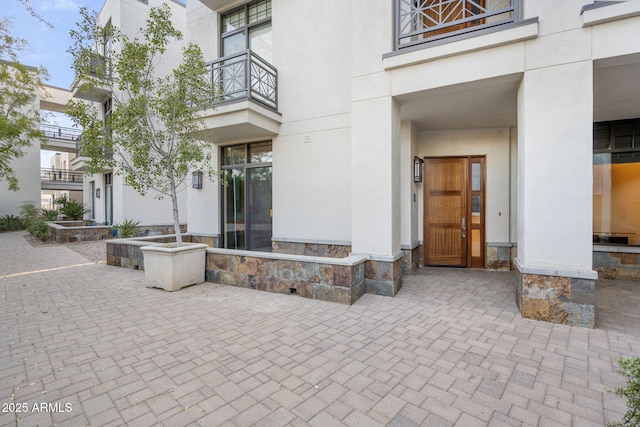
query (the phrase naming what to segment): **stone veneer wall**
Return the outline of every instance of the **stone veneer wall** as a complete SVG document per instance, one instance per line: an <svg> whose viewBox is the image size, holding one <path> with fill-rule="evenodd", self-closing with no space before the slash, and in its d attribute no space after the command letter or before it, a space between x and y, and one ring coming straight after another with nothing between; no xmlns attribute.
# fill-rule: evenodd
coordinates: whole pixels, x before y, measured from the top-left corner
<svg viewBox="0 0 640 427"><path fill-rule="evenodd" d="M595 324L595 279L585 279L539 274L523 273L520 268L516 268L517 273L516 288L516 303L524 318L547 321L556 323L593 328Z"/></svg>
<svg viewBox="0 0 640 427"><path fill-rule="evenodd" d="M163 235L161 236L156 236L125 239L113 239L106 242L107 246L107 264L109 265L134 269L144 270L144 260L142 252L140 250L141 247L156 244L175 242L175 235ZM213 247L217 246L218 240L218 236L207 236L201 235L183 234L182 238L184 242L199 243L203 243Z"/></svg>
<svg viewBox="0 0 640 427"><path fill-rule="evenodd" d="M366 293L388 296L395 296L402 286L401 277L403 273L415 272L419 266L421 244L412 249L403 250L404 256L394 261L380 260L367 260L365 264L365 279ZM351 245L346 242L300 241L273 238L272 243L273 253L323 257L344 258L348 257L352 250Z"/></svg>
<svg viewBox="0 0 640 427"><path fill-rule="evenodd" d="M173 223L169 225L140 225L135 227L135 233L134 237L141 237L163 235L167 235L174 234L174 228ZM180 224L181 233L186 233L187 229L187 224Z"/></svg>
<svg viewBox="0 0 640 427"><path fill-rule="evenodd" d="M594 245L593 256L593 267L599 274L599 278L604 279L615 279L640 281L640 247L628 247L604 246Z"/></svg>
<svg viewBox="0 0 640 427"><path fill-rule="evenodd" d="M365 292L373 294L394 297L402 287L403 257L401 256L394 261L378 260L367 260L365 264Z"/></svg>
<svg viewBox="0 0 640 427"><path fill-rule="evenodd" d="M419 244L412 248L408 247L404 247L401 249L403 253L402 264L402 274L411 274L416 272L420 266L424 257L423 245Z"/></svg>
<svg viewBox="0 0 640 427"><path fill-rule="evenodd" d="M514 269L513 259L515 258L517 248L511 243L492 243L488 242L486 245L486 258L485 262L487 270L505 271L509 271Z"/></svg>
<svg viewBox="0 0 640 427"><path fill-rule="evenodd" d="M59 243L65 243L81 241L96 241L110 238L112 227L110 226L82 226L82 221L76 222L65 222L61 224L57 223L49 223L49 228L51 235L51 239ZM79 224L72 226L70 224Z"/></svg>
<svg viewBox="0 0 640 427"><path fill-rule="evenodd" d="M297 255L263 253L222 249L207 249L206 281L227 285L285 294L296 293L302 297L352 305L365 291L364 266L365 258L353 256L345 258L313 257Z"/></svg>
<svg viewBox="0 0 640 427"><path fill-rule="evenodd" d="M278 253L310 256L323 257L344 258L348 257L351 252L352 248L350 244L342 243L309 242L299 241L286 241L284 240L272 239L272 249L273 253Z"/></svg>

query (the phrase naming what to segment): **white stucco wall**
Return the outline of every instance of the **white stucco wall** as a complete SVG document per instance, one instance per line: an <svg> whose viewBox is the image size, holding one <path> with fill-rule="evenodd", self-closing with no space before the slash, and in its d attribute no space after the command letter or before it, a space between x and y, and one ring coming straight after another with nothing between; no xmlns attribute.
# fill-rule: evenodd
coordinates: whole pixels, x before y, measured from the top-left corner
<svg viewBox="0 0 640 427"><path fill-rule="evenodd" d="M25 149L25 155L19 159L15 159L10 163L19 182L19 191L9 191L6 181L0 181L0 216L9 215L14 215L18 216L20 213L20 205L24 202L33 202L36 206L40 206L40 192L41 188L40 177L40 145L37 143Z"/></svg>
<svg viewBox="0 0 640 427"><path fill-rule="evenodd" d="M293 0L274 0L272 21L273 37L273 64L278 70L278 84L279 110L283 119L279 134L273 141L273 237L306 240L351 241L351 181L350 87L351 45L347 42L350 38L350 3L338 0L318 2L311 9L307 3Z"/></svg>
<svg viewBox="0 0 640 427"><path fill-rule="evenodd" d="M188 225L188 231L192 233L207 235L217 235L221 233L220 206L220 184L221 176L217 175L211 180L205 175L203 178L203 184L202 189L193 189L190 184L186 190L187 202L187 209L181 211L181 221L186 221ZM220 150L212 143L211 148L212 162L216 165L220 164L219 156Z"/></svg>

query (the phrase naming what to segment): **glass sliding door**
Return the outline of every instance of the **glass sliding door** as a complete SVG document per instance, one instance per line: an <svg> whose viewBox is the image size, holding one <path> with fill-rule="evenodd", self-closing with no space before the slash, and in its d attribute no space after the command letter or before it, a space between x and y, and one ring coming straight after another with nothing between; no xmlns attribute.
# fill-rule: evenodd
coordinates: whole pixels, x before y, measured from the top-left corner
<svg viewBox="0 0 640 427"><path fill-rule="evenodd" d="M105 196L105 224L109 225L113 224L113 173L109 173L104 175Z"/></svg>
<svg viewBox="0 0 640 427"><path fill-rule="evenodd" d="M234 249L246 249L245 242L245 220L244 216L245 206L245 174L243 169L229 169L224 171L223 175L225 184L224 189L224 210L223 214L224 228L224 247Z"/></svg>
<svg viewBox="0 0 640 427"><path fill-rule="evenodd" d="M271 142L262 142L261 143L245 144L226 147L222 148L223 189L222 193L223 205L222 225L224 247L232 249L271 251L272 225L272 185Z"/></svg>
<svg viewBox="0 0 640 427"><path fill-rule="evenodd" d="M248 190L247 199L247 221L250 226L247 230L247 249L252 250L267 251L271 251L272 223L272 167L247 168L247 186Z"/></svg>

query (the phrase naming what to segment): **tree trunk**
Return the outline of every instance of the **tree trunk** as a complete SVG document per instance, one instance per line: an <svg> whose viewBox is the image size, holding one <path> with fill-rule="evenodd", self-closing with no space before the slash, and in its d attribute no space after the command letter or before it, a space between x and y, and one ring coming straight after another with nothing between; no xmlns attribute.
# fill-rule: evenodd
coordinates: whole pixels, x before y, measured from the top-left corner
<svg viewBox="0 0 640 427"><path fill-rule="evenodd" d="M177 195L175 179L173 173L173 171L169 168L170 180L171 180L170 185L171 196L173 212L174 232L176 236L176 243L179 247L183 245L180 227L179 220L179 216Z"/></svg>

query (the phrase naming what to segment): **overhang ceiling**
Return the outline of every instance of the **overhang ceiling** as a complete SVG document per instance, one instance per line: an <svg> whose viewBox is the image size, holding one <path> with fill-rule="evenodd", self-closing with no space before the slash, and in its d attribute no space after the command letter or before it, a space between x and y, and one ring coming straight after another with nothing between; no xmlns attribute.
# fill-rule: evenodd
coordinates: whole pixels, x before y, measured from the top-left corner
<svg viewBox="0 0 640 427"><path fill-rule="evenodd" d="M635 118L640 117L640 54L635 54L594 61L594 122Z"/></svg>
<svg viewBox="0 0 640 427"><path fill-rule="evenodd" d="M444 87L396 97L401 106L401 120L411 120L421 130L473 129L484 128L517 127L517 93L521 78L520 74L501 77Z"/></svg>

